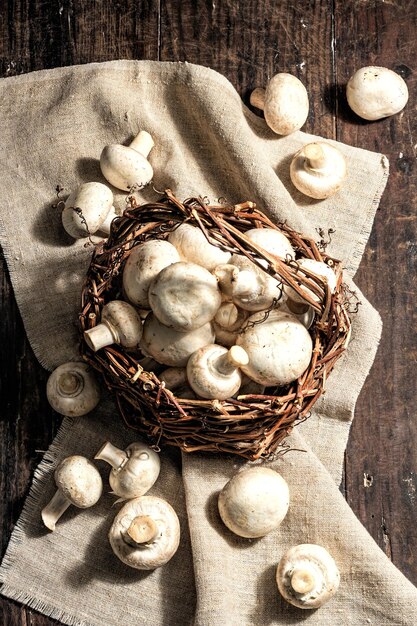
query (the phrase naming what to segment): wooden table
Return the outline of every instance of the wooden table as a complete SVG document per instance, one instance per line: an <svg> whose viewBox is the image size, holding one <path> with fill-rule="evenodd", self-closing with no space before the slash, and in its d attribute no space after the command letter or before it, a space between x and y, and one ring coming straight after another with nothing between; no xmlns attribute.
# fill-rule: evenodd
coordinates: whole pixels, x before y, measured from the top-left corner
<svg viewBox="0 0 417 626"><path fill-rule="evenodd" d="M360 397L345 459L344 493L350 505L381 548L413 583L417 584L417 389L415 372L417 359L417 229L415 160L417 144L416 95L413 67L416 59L417 5L413 0L349 0L259 1L249 0L177 1L91 0L3 0L0 10L1 76L10 76L39 69L124 58L168 61L181 60L206 65L226 75L248 105L250 91L281 70L297 75L307 87L311 106L306 131L386 154L391 162L390 177L356 281L383 318L384 330L375 364ZM48 407L44 392L47 374L37 362L26 339L3 257L1 272L1 331L0 512L2 555L28 492L33 472L55 434L62 418ZM361 122L346 106L344 85L355 69L372 64L387 66L407 79L411 100L403 113L376 123ZM21 624L46 625L58 623L1 597L0 602L0 623L6 626Z"/></svg>

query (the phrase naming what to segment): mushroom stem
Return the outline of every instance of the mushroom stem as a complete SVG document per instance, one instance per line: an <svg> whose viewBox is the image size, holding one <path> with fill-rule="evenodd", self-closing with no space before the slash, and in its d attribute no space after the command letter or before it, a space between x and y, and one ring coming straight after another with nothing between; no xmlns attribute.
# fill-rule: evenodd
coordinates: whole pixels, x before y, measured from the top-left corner
<svg viewBox="0 0 417 626"><path fill-rule="evenodd" d="M322 148L318 143L307 144L304 148L304 154L306 159L305 164L306 169L321 169L325 165L326 159L325 154Z"/></svg>
<svg viewBox="0 0 417 626"><path fill-rule="evenodd" d="M117 470L122 467L128 459L126 452L118 448L109 442L106 442L100 449L94 458L98 460L103 460L110 464L113 468Z"/></svg>
<svg viewBox="0 0 417 626"><path fill-rule="evenodd" d="M131 143L129 147L138 152L146 158L155 144L151 136L148 132L142 130L139 133Z"/></svg>
<svg viewBox="0 0 417 626"><path fill-rule="evenodd" d="M250 104L254 107L259 109L264 110L265 98L265 89L261 88L257 88L251 93L250 98Z"/></svg>
<svg viewBox="0 0 417 626"><path fill-rule="evenodd" d="M89 348L95 352L102 348L119 342L119 335L116 329L111 324L106 321L101 323L94 327L85 331L84 336L86 342Z"/></svg>
<svg viewBox="0 0 417 626"><path fill-rule="evenodd" d="M84 386L84 382L82 377L77 373L73 371L66 371L60 375L57 382L57 386L60 393L65 396L74 396L79 394L83 390Z"/></svg>
<svg viewBox="0 0 417 626"><path fill-rule="evenodd" d="M44 508L41 513L42 519L45 525L49 530L54 531L56 523L62 515L70 505L71 503L63 494L59 489L56 492L48 504Z"/></svg>
<svg viewBox="0 0 417 626"><path fill-rule="evenodd" d="M242 366L248 364L248 356L245 350L239 346L235 345L230 348L227 353L220 356L216 359L215 364L216 369L220 374L229 375Z"/></svg>
<svg viewBox="0 0 417 626"><path fill-rule="evenodd" d="M310 568L308 564L304 564L303 567L299 567L294 569L291 576L291 586L293 590L297 593L304 595L310 592L316 587L317 583L317 573L311 566Z"/></svg>
<svg viewBox="0 0 417 626"><path fill-rule="evenodd" d="M158 529L156 523L150 516L142 515L134 518L127 530L127 534L134 543L139 545L151 542L155 540L158 534Z"/></svg>

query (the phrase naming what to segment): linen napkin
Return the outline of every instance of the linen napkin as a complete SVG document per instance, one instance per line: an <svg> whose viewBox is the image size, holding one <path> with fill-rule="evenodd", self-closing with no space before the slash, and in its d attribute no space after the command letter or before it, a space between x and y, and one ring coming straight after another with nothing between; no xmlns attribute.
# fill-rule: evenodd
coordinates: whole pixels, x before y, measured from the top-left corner
<svg viewBox="0 0 417 626"><path fill-rule="evenodd" d="M409 625L417 613L417 591L387 559L355 517L338 490L345 447L356 400L374 358L381 331L380 317L358 290L361 306L354 317L351 346L329 378L326 395L318 402L310 419L296 429L288 441L293 450L267 464L280 472L290 485L290 511L278 530L259 540L244 540L232 535L222 524L217 513L217 494L230 477L245 465L240 459L195 454L181 456L174 450L162 450L162 475L150 493L167 498L180 517L182 536L179 551L166 567L148 573L126 569L111 553L106 534L117 509L107 494L93 510L68 510L53 534L42 528L39 513L54 491L52 474L59 460L75 452L92 457L106 438L123 447L139 436L124 427L110 398L105 398L91 416L74 420L65 417L60 432L36 472L33 485L0 569L1 592L68 624L119 626L133 620L137 624L215 626L310 623L325 626L344 624ZM180 199L197 195L237 202L251 199L274 220L287 220L292 227L319 240L317 229L334 230L328 253L343 260L349 282L357 270L389 171L385 156L335 143L346 157L349 171L345 186L335 197L319 202L304 197L293 188L288 176L290 158L306 142L318 139L301 132L283 138L273 134L262 120L246 109L230 83L215 71L191 64L142 61L120 61L42 71L0 81L0 109L3 120L0 237L28 338L40 362L49 370L77 356L77 318L81 285L93 249L87 241L71 241L62 228L56 193L65 198L81 182L102 180L98 159L104 144L127 143L143 128L152 134L156 144L149 157L155 172L153 185L139 194L142 201L158 198L156 191L170 187ZM276 590L274 570L284 551L296 543L319 543L329 550L340 567L342 581L338 594L318 611L302 611L284 603ZM114 190L117 211L125 207L125 194Z"/></svg>

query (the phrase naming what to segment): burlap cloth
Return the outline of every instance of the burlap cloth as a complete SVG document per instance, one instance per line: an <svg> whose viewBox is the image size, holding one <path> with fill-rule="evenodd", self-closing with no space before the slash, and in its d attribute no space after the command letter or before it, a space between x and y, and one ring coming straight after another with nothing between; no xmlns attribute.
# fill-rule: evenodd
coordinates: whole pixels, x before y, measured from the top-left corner
<svg viewBox="0 0 417 626"><path fill-rule="evenodd" d="M111 400L102 401L94 415L72 421L68 418L37 471L31 492L10 543L0 571L2 592L68 624L119 626L123 624L177 626L246 626L302 623L326 626L373 624L377 626L414 625L417 613L417 591L389 561L356 518L338 490L342 461L355 402L373 360L382 328L378 314L359 293L362 304L354 319L351 347L328 381L328 391L310 417L288 440L295 450L270 463L289 483L291 498L289 513L279 529L256 542L237 538L222 526L217 511L217 493L242 464L241 460L194 455L182 457L174 451L162 453L162 473L151 493L162 495L174 506L181 520L182 538L179 551L167 566L153 572L140 572L126 568L112 555L106 536L116 510L108 493L97 506L85 511L69 509L53 534L43 529L38 513L54 491L52 474L58 460L74 452L92 457L106 438L123 447L136 437L124 428ZM97 160L105 143L126 142L142 128L152 133L156 144L150 158L155 170L155 188L171 187L180 198L205 194L213 200L223 196L234 202L251 199L274 218L285 219L295 228L318 238L315 228L336 229L328 251L344 261L348 275L355 275L388 174L388 164L384 156L339 144L348 161L349 175L343 190L333 198L318 203L296 193L288 178L290 156L311 137L299 132L282 139L270 132L263 121L246 109L228 80L211 70L189 64L121 61L44 71L0 81L2 122L1 237L15 293L29 339L40 362L49 369L76 356L76 316L81 282L92 250L84 241L70 241L61 228L59 211L54 207L56 185L64 187L63 196L81 182L102 179ZM274 578L276 565L284 551L296 543L315 542L328 548L341 569L341 588L333 600L317 611L299 611L279 599ZM124 194L116 193L118 208L123 208ZM142 198L156 198L154 190L148 189Z"/></svg>

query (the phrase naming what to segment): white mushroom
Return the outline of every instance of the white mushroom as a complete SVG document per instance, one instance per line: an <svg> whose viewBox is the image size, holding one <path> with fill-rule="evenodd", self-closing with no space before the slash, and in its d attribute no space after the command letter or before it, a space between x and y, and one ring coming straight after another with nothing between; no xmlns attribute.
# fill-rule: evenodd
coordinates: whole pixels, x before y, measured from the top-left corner
<svg viewBox="0 0 417 626"><path fill-rule="evenodd" d="M159 455L143 443L135 442L129 445L125 450L121 450L107 441L93 458L103 460L113 466L109 476L109 483L112 489L113 493L124 499L129 499L144 495L151 488L158 478L160 471L160 460Z"/></svg>
<svg viewBox="0 0 417 626"><path fill-rule="evenodd" d="M216 343L229 347L235 344L238 332L241 330L249 315L249 312L238 308L233 302L223 302L219 308L214 318L213 323L216 339Z"/></svg>
<svg viewBox="0 0 417 626"><path fill-rule="evenodd" d="M244 395L263 395L265 391L265 386L258 383L248 377L244 374L242 374L242 383L240 388L234 397L238 398Z"/></svg>
<svg viewBox="0 0 417 626"><path fill-rule="evenodd" d="M218 501L219 513L224 523L233 533L246 538L256 538L264 536L278 527L286 516L289 505L289 491L287 483L279 473L269 468L263 467L254 467L238 473L225 485L219 495Z"/></svg>
<svg viewBox="0 0 417 626"><path fill-rule="evenodd" d="M196 329L212 320L221 303L221 296L216 279L208 270L193 263L179 262L170 265L162 270L152 282L149 288L148 296L150 305L155 315L161 323L178 331L184 332Z"/></svg>
<svg viewBox="0 0 417 626"><path fill-rule="evenodd" d="M241 385L241 375L239 368L248 363L248 356L242 348L236 345L228 349L222 346L214 344L210 344L198 350L192 354L187 364L187 377L191 387L197 395L204 398L224 400L231 397L237 392Z"/></svg>
<svg viewBox="0 0 417 626"><path fill-rule="evenodd" d="M339 586L340 576L336 563L330 554L321 546L314 544L300 544L289 549L280 560L276 574L276 580L279 591L286 601L295 606L302 609L314 609L318 608L328 601L336 592Z"/></svg>
<svg viewBox="0 0 417 626"><path fill-rule="evenodd" d="M96 182L89 182L81 185L74 191L70 194L65 203L65 206L62 212L62 223L67 233L74 238L83 238L93 234L106 228L107 220L108 216L114 217L113 196L112 192L106 185Z"/></svg>
<svg viewBox="0 0 417 626"><path fill-rule="evenodd" d="M273 278L254 264L251 260L243 256L237 254L232 256L231 263L223 265L217 267L213 273L217 279L221 292L232 299L235 304L242 309L252 311L257 311L269 308L282 297L281 282Z"/></svg>
<svg viewBox="0 0 417 626"><path fill-rule="evenodd" d="M272 228L254 228L245 232L245 234L249 239L269 253L279 257L284 260L288 258L295 258L295 252L288 238L281 232Z"/></svg>
<svg viewBox="0 0 417 626"><path fill-rule="evenodd" d="M337 281L336 275L332 268L323 262L308 258L302 258L297 261L299 266L308 270L326 282L332 294L336 291ZM284 291L289 300L295 303L306 304L305 299L291 287L284 285ZM319 302L319 297L311 290L309 288L303 287L303 289L307 295L317 302ZM294 308L294 306L290 303L287 305Z"/></svg>
<svg viewBox="0 0 417 626"><path fill-rule="evenodd" d="M154 145L151 135L145 131L141 131L132 142L129 147L118 144L113 144L105 146L100 157L100 164L101 170L105 178L115 187L125 191L129 191L133 188L141 189L151 181L153 176L153 169L147 159L149 153Z"/></svg>
<svg viewBox="0 0 417 626"><path fill-rule="evenodd" d="M142 336L142 323L138 312L129 304L123 301L112 301L103 306L101 317L101 323L94 327L84 332L84 339L91 350L96 351L107 346L114 344L118 344L130 349L136 349Z"/></svg>
<svg viewBox="0 0 417 626"><path fill-rule="evenodd" d="M149 287L152 281L159 273L163 269L169 265L180 261L180 257L175 247L168 242L163 240L150 240L135 247L131 252L126 262L123 273L123 289L126 296L131 303L143 309L150 309L148 295Z"/></svg>
<svg viewBox="0 0 417 626"><path fill-rule="evenodd" d="M187 223L183 223L169 234L168 241L176 248L180 255L182 260L194 263L203 267L211 272L217 265L228 262L232 254L223 250L219 247L208 242L204 234L199 228Z"/></svg>
<svg viewBox="0 0 417 626"><path fill-rule="evenodd" d="M336 148L325 142L315 142L304 146L294 156L290 166L290 176L293 184L300 192L314 199L325 199L335 194L341 188L346 177L347 172L345 159L341 152Z"/></svg>
<svg viewBox="0 0 417 626"><path fill-rule="evenodd" d="M194 330L187 332L180 332L165 326L151 313L145 320L143 328L143 334L140 346L143 353L154 358L159 363L169 366L185 367L191 354L201 347L214 342L215 335L212 326L208 323Z"/></svg>
<svg viewBox="0 0 417 626"><path fill-rule="evenodd" d="M164 565L170 560L178 549L180 538L180 527L178 517L170 504L160 498L149 496L142 496L129 501L123 507L116 516L109 532L109 540L112 548L117 557L128 566L141 570L151 570Z"/></svg>
<svg viewBox="0 0 417 626"><path fill-rule="evenodd" d="M346 92L348 103L352 110L360 117L367 120L378 120L397 113L404 108L408 100L408 90L407 85L401 76L388 68L375 66L368 66L357 70L349 80L347 84Z"/></svg>
<svg viewBox="0 0 417 626"><path fill-rule="evenodd" d="M109 236L111 230L111 226L112 222L115 218L119 216L114 207L115 206L112 206L104 221L101 225L99 229L99 233L103 233L107 236Z"/></svg>
<svg viewBox="0 0 417 626"><path fill-rule="evenodd" d="M51 530L55 530L56 523L65 511L71 504L79 508L88 508L97 503L101 496L103 487L101 477L98 471L90 460L82 456L75 455L68 457L61 462L56 469L54 475L56 485L58 489L52 499L41 512L42 519L46 527Z"/></svg>
<svg viewBox="0 0 417 626"><path fill-rule="evenodd" d="M306 89L299 79L292 75L287 73L278 73L269 81L265 90L257 88L252 93L250 99L252 106L263 110L266 122L271 129L276 133L280 135L287 135L301 128L304 124L308 116L309 106L308 95Z"/></svg>
<svg viewBox="0 0 417 626"><path fill-rule="evenodd" d="M68 362L57 367L48 378L46 391L48 400L53 409L59 413L68 416L79 416L87 414L95 408L100 399L100 394L99 387L92 370L86 363L76 362Z"/></svg>
<svg viewBox="0 0 417 626"><path fill-rule="evenodd" d="M242 367L243 372L257 382L265 386L282 385L292 382L302 375L310 363L312 355L312 340L306 328L292 315L274 309L269 314L267 318L262 321L264 314L260 312L251 316L245 329L237 338L237 344L247 352L249 359L249 363Z"/></svg>

